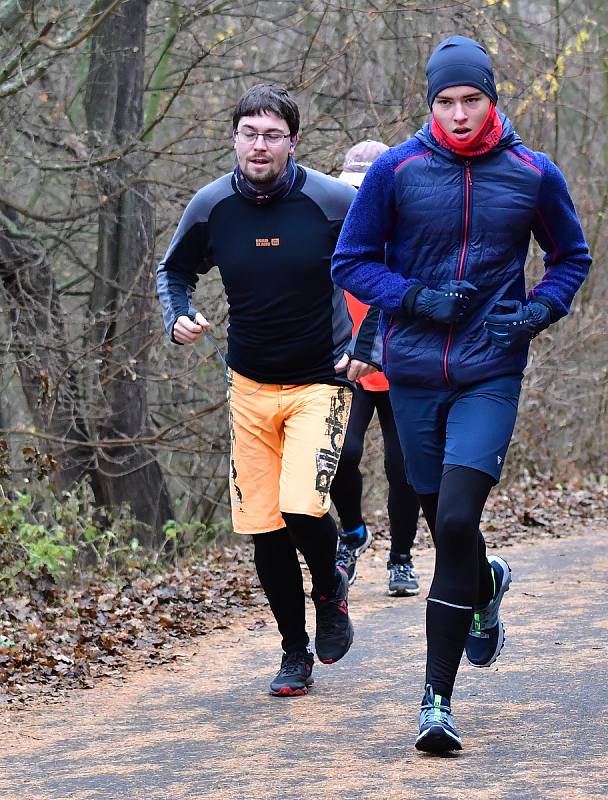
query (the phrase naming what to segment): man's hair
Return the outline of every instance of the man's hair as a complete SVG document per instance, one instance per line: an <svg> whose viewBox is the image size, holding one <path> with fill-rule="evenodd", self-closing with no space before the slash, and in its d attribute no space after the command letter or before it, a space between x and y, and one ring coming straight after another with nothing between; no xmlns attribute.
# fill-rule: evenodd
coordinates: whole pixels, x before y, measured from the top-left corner
<svg viewBox="0 0 608 800"><path fill-rule="evenodd" d="M233 113L233 130L236 130L241 118L247 116L255 116L265 112L272 112L284 119L288 126L291 136L295 136L299 132L300 118L298 106L285 89L279 86L271 84L258 84L247 90L240 99Z"/></svg>

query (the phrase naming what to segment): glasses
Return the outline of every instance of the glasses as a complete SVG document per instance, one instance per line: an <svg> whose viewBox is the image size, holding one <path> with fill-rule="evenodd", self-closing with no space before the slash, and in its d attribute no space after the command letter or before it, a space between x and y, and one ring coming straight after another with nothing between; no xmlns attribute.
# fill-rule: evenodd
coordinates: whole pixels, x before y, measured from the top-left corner
<svg viewBox="0 0 608 800"><path fill-rule="evenodd" d="M262 137L266 145L270 147L276 147L282 144L283 140L291 137L291 133L285 134L276 132L262 133L251 131L240 130L235 132L235 137L244 144L251 145L255 144L260 136Z"/></svg>

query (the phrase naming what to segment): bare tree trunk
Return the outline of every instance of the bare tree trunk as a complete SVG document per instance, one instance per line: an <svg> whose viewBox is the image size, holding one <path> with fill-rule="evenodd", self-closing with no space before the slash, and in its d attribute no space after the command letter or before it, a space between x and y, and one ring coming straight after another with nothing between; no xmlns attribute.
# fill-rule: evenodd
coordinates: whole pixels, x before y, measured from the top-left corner
<svg viewBox="0 0 608 800"><path fill-rule="evenodd" d="M162 525L171 515L170 501L160 467L153 453L138 445L137 439L150 433L146 378L150 335L149 321L153 291L154 224L147 184L139 181L142 165L140 156L135 152L109 163L101 172L98 185L103 204L99 219L97 267L91 301L94 323L92 327L92 345L97 348L101 365L93 390L93 397L100 406L96 432L100 439L123 440L126 444L100 450L98 457L99 481L105 504L113 507L127 502L143 527L139 535L150 543L158 540ZM144 56L147 3L143 0L126 0L100 28L93 38L85 102L88 127L103 150L115 150L135 142L142 129L143 121Z"/></svg>
<svg viewBox="0 0 608 800"><path fill-rule="evenodd" d="M76 444L89 438L80 412L77 383L70 362L56 287L44 247L18 226L17 214L0 203L0 278L10 305L11 354L16 358L23 391L31 414L37 427L53 438L48 448L58 465L52 476L57 489L64 489L79 481L91 469L92 450Z"/></svg>

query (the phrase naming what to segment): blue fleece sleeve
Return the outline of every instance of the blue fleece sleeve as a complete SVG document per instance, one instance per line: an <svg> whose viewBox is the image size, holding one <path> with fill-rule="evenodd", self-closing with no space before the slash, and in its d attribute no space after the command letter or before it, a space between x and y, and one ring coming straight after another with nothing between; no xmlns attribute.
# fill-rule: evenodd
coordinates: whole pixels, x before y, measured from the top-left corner
<svg viewBox="0 0 608 800"><path fill-rule="evenodd" d="M397 217L394 193L394 176L392 160L382 155L369 169L345 219L332 261L332 275L335 282L366 304L377 307L391 316L401 312L403 298L407 292L419 283L389 269L385 263L385 247L391 236Z"/></svg>
<svg viewBox="0 0 608 800"><path fill-rule="evenodd" d="M543 155L543 175L532 232L544 252L545 272L541 280L529 293L529 299L542 302L550 307L552 323L568 314L574 296L586 277L591 265L591 258L584 234L564 177L555 164Z"/></svg>

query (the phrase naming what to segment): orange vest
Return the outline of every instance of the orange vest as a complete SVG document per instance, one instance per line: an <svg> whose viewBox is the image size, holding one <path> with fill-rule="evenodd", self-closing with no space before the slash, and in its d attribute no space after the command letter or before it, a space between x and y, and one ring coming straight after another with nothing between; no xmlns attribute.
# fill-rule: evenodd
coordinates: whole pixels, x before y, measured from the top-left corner
<svg viewBox="0 0 608 800"><path fill-rule="evenodd" d="M353 321L353 334L357 332L361 324L367 313L369 307L357 299L348 292L344 292L349 312ZM388 381L382 372L376 372L359 379L361 386L368 391L388 391L389 387Z"/></svg>

